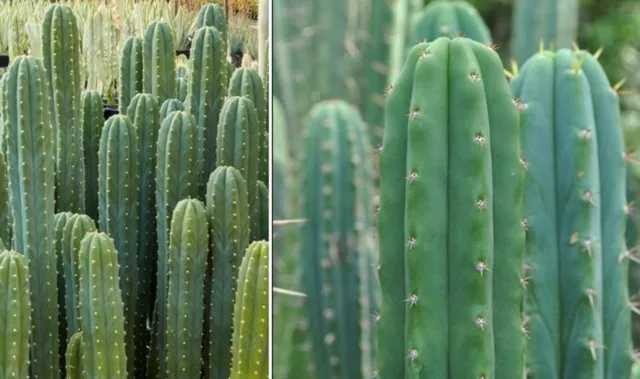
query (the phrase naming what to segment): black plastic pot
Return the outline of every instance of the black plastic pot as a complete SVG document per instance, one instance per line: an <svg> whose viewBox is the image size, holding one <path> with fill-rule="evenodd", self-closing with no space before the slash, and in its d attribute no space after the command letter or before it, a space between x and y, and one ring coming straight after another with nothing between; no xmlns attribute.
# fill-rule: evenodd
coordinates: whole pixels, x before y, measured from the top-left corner
<svg viewBox="0 0 640 379"><path fill-rule="evenodd" d="M0 68L5 68L9 66L10 57L7 55L0 55Z"/></svg>
<svg viewBox="0 0 640 379"><path fill-rule="evenodd" d="M119 114L119 112L118 108L113 106L109 106L105 105L104 108L104 119L107 120L114 115Z"/></svg>

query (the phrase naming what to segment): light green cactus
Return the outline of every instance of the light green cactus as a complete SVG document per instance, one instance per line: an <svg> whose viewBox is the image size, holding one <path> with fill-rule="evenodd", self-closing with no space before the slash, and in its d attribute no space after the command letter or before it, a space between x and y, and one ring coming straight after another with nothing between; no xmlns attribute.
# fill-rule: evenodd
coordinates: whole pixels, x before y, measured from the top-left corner
<svg viewBox="0 0 640 379"><path fill-rule="evenodd" d="M143 92L143 58L144 54L143 45L143 38L132 36L125 41L120 54L119 79L119 109L121 114L126 115L130 104L135 95Z"/></svg>
<svg viewBox="0 0 640 379"><path fill-rule="evenodd" d="M67 379L83 379L82 354L82 332L77 332L72 335L69 341L66 351L66 374Z"/></svg>

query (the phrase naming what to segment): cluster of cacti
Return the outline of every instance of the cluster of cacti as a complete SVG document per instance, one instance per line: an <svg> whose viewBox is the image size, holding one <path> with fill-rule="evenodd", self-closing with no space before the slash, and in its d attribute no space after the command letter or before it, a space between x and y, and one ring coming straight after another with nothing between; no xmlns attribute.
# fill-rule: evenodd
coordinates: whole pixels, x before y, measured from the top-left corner
<svg viewBox="0 0 640 379"><path fill-rule="evenodd" d="M202 9L203 26L196 30L190 57L176 58L176 32L167 21L151 21L143 36L127 38L117 60L109 43L118 43L109 11L104 4L93 18L78 17L70 5L52 4L46 11L42 29L42 56L16 56L2 80L0 142L0 247L12 252L0 252L0 353L0 377L77 378L200 378L229 378L233 359L244 378L246 362L254 378L266 378L268 374L267 334L268 319L267 282L256 282L252 275L258 271L261 280L268 278L266 270L250 270L250 276L241 278L243 291L236 294L239 266L250 242L268 238L267 139L267 113L263 79L252 69L244 69L233 76L251 79L238 81L235 92L229 94L226 19L221 6L208 4ZM231 352L235 340L253 344L259 340L261 353L245 361L246 346ZM93 30L85 35L85 49L91 43L92 62L83 62L79 29ZM268 264L265 242L256 261ZM88 77L83 76L86 63L94 66ZM234 312L235 298L241 299L241 311ZM250 328L241 327L248 319L257 321ZM109 107L117 93L118 110ZM107 109L119 114L105 116ZM249 291L258 287L260 295Z"/></svg>

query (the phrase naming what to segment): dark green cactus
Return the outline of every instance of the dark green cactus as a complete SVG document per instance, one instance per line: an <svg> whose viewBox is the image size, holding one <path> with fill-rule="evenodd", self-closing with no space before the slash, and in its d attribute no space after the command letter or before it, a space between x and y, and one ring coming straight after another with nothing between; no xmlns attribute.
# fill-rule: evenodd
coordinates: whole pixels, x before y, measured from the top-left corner
<svg viewBox="0 0 640 379"><path fill-rule="evenodd" d="M49 85L52 117L51 119L56 135L56 207L59 211L84 212L85 206L85 176L81 95L83 84L81 77L81 38L75 16L71 8L66 5L54 4L47 8L42 26L43 59Z"/></svg>
<svg viewBox="0 0 640 379"><path fill-rule="evenodd" d="M183 102L177 99L167 99L162 105L160 109L160 120L163 121L168 115L169 114L174 111L184 111L185 109Z"/></svg>
<svg viewBox="0 0 640 379"><path fill-rule="evenodd" d="M511 41L511 56L521 65L539 50L539 45L552 46L552 49L571 48L573 42L577 39L579 12L579 0L515 0L513 12L513 35Z"/></svg>
<svg viewBox="0 0 640 379"><path fill-rule="evenodd" d="M175 44L173 31L167 22L163 21L154 21L147 27L143 44L144 51L143 64L144 77L143 88L143 92L155 95L158 104L162 104L166 99L175 98L177 94L176 81Z"/></svg>
<svg viewBox="0 0 640 379"><path fill-rule="evenodd" d="M528 164L525 200L525 214L527 222L526 273L531 290L525 297L524 311L529 321L530 338L527 359L530 378L588 377L593 378L629 378L632 363L631 324L627 278L629 253L625 243L626 209L626 180L625 155L618 96L595 57L585 52L562 49L555 53L543 51L530 58L512 82L512 89L523 111L522 143Z"/></svg>
<svg viewBox="0 0 640 379"><path fill-rule="evenodd" d="M168 379L193 378L199 378L201 371L201 353L203 337L203 326L204 286L209 246L207 214L204 205L197 199L184 199L177 204L172 216L168 263L168 271L169 287L167 301L167 374Z"/></svg>
<svg viewBox="0 0 640 379"><path fill-rule="evenodd" d="M248 192L249 208L251 212L251 219L252 241L258 239L259 229L259 221L258 188L257 184L261 135L261 127L259 123L256 110L251 100L247 97L233 96L226 99L222 108L218 128L216 162L216 166L231 166L237 169L246 181Z"/></svg>
<svg viewBox="0 0 640 379"><path fill-rule="evenodd" d="M269 191L266 185L262 181L258 181L257 184L258 189L257 191L258 199L257 203L258 211L254 213L257 214L257 223L258 227L256 233L255 231L256 240L269 240Z"/></svg>
<svg viewBox="0 0 640 379"><path fill-rule="evenodd" d="M268 340L269 330L269 244L265 241L258 241L251 244L247 249L240 267L234 309L232 355L233 359L230 379L267 379L269 374L269 344Z"/></svg>
<svg viewBox="0 0 640 379"><path fill-rule="evenodd" d="M133 125L128 116L114 115L105 123L100 141L99 158L99 199L100 229L113 238L118 254L118 261L120 265L120 287L124 304L127 356L132 358L127 362L129 372L133 373L134 365L134 353L136 329L139 280L138 251L139 223L140 164L138 155L139 149L136 129Z"/></svg>
<svg viewBox="0 0 640 379"><path fill-rule="evenodd" d="M217 4L208 3L202 6L196 18L195 26L196 30L206 26L213 27L221 33L221 36L225 46L224 50L226 55L228 43L228 30L227 19L224 8Z"/></svg>
<svg viewBox="0 0 640 379"><path fill-rule="evenodd" d="M143 74L144 40L139 37L131 36L124 43L120 54L119 79L119 87L118 91L119 97L119 110L121 114L126 115L130 104L135 95L143 92L143 82L144 78Z"/></svg>
<svg viewBox="0 0 640 379"><path fill-rule="evenodd" d="M66 348L66 344L68 336L67 329L67 321L65 307L65 298L66 294L65 287L65 274L63 264L63 252L62 243L64 227L67 221L74 214L69 212L62 212L54 215L54 241L57 266L57 282L58 326L60 343L58 347L60 359L60 366L63 371L65 366L64 359Z"/></svg>
<svg viewBox="0 0 640 379"><path fill-rule="evenodd" d="M83 379L82 356L82 332L77 332L72 335L69 341L66 351L66 379Z"/></svg>
<svg viewBox="0 0 640 379"><path fill-rule="evenodd" d="M14 225L14 249L24 254L27 258L32 276L30 282L32 301L32 320L31 375L40 379L59 378L58 339L58 319L51 316L57 314L57 305L56 270L57 266L54 245L54 163L55 159L54 134L50 119L46 72L40 61L32 57L20 56L13 61L6 76L5 87L6 106L3 112L5 119L5 139L7 151L11 206Z"/></svg>
<svg viewBox="0 0 640 379"><path fill-rule="evenodd" d="M189 90L187 100L191 111L201 132L201 141L203 148L203 161L200 195L206 193L206 182L216 166L216 141L219 118L225 97L227 93L228 77L225 68L226 51L224 43L224 38L219 31L212 27L202 27L196 33L193 40L191 49Z"/></svg>
<svg viewBox="0 0 640 379"><path fill-rule="evenodd" d="M379 315L377 369L381 378L521 378L524 371L525 332L523 331L521 269L524 246L524 223L522 219L522 197L524 174L519 145L519 112L512 99L499 56L488 47L466 38L440 38L431 43L420 43L411 49L403 69L387 98L383 144L380 154L380 203L377 217L380 254L379 277L382 294L382 306Z"/></svg>
<svg viewBox="0 0 640 379"><path fill-rule="evenodd" d="M159 134L157 148L156 191L158 252L157 275L157 301L153 324L152 358L149 363L150 373L159 373L166 372L166 342L167 300L168 282L167 284L170 220L174 209L180 200L190 197L196 197L198 189L198 180L200 175L199 130L192 115L184 111L176 111L169 114L162 124Z"/></svg>
<svg viewBox="0 0 640 379"><path fill-rule="evenodd" d="M249 216L247 184L239 171L232 167L220 166L211 174L207 187L206 204L210 227L211 257L213 271L209 273L206 302L205 341L205 377L212 379L228 379L230 374L231 352L228 345L232 341L234 296L238 274L238 267L249 244Z"/></svg>
<svg viewBox="0 0 640 379"><path fill-rule="evenodd" d="M0 378L28 379L29 375L29 334L31 326L30 303L29 283L30 279L26 260L23 255L13 251L2 251L0 255L0 332Z"/></svg>
<svg viewBox="0 0 640 379"><path fill-rule="evenodd" d="M183 101L185 101L188 95L188 84L187 78L182 77L177 79L177 96L178 100Z"/></svg>
<svg viewBox="0 0 640 379"><path fill-rule="evenodd" d="M80 290L80 305L82 340L81 347L84 378L100 378L127 379L127 356L125 346L125 323L123 299L121 295L119 267L119 253L116 249L113 241L107 234L96 232L90 232L83 238L79 254Z"/></svg>
<svg viewBox="0 0 640 379"><path fill-rule="evenodd" d="M492 42L490 31L478 12L472 5L465 1L435 1L430 3L415 18L412 25L413 29L411 35L410 46L418 41L432 41L442 36L452 38L458 36L463 36L482 43L489 44Z"/></svg>
<svg viewBox="0 0 640 379"><path fill-rule="evenodd" d="M249 98L252 102L256 109L259 126L258 132L260 136L259 148L260 150L259 156L258 179L266 183L268 182L269 157L268 146L268 110L266 96L266 92L261 78L256 70L248 68L237 68L231 77L229 85L229 96L243 96Z"/></svg>
<svg viewBox="0 0 640 379"><path fill-rule="evenodd" d="M9 183L7 162L5 158L5 154L0 148L0 240L4 242L10 248L12 241L12 226L11 211L9 193ZM3 139L0 138L0 144L2 144Z"/></svg>
<svg viewBox="0 0 640 379"><path fill-rule="evenodd" d="M370 241L373 215L373 174L370 160L362 158L372 155L364 124L357 110L350 105L341 101L328 101L317 104L309 114L304 131L303 150L305 154L301 160L301 192L303 206L300 217L309 220L302 227L299 249L301 290L306 294L306 318L300 325L310 344L317 378L334 377L355 378L370 377L373 372L363 372L363 361L369 359L363 355L372 352L373 347L368 339L363 337L370 333L368 320L373 320L373 312L368 304L377 305L373 293L361 292L362 279L374 274L374 249ZM368 263L367 273L359 272L363 261ZM330 345L326 343L327 339L334 340ZM363 318L364 308L369 313Z"/></svg>
<svg viewBox="0 0 640 379"><path fill-rule="evenodd" d="M85 187L85 205L86 214L93 219L98 219L98 210L99 206L98 193L98 153L100 138L104 122L104 110L101 93L97 91L83 91L82 96L83 138L84 152L85 176L86 180Z"/></svg>

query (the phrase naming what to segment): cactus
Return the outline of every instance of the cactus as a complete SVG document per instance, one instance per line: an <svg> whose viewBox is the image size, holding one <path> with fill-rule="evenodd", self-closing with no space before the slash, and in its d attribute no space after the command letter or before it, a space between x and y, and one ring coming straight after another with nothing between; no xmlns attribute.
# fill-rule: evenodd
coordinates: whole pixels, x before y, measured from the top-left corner
<svg viewBox="0 0 640 379"><path fill-rule="evenodd" d="M119 108L120 114L126 115L130 104L135 95L143 92L143 58L144 54L143 45L143 38L132 36L125 41L120 54L119 79Z"/></svg>
<svg viewBox="0 0 640 379"><path fill-rule="evenodd" d="M57 265L54 247L54 161L55 157L54 140L54 133L49 117L49 99L46 72L40 61L31 57L20 56L14 59L8 71L4 86L6 105L3 113L5 120L5 135L8 161L9 187L14 226L14 249L26 255L32 276L30 282L33 320L31 357L32 361L31 375L40 379L59 378L58 341L57 318L51 316L57 314L57 308L56 269Z"/></svg>
<svg viewBox="0 0 640 379"><path fill-rule="evenodd" d="M167 310L167 377L171 379L188 378L199 378L201 371L201 358L203 317L204 285L208 254L208 225L205 207L200 201L193 199L184 199L177 204L172 216L168 263L168 272L169 284Z"/></svg>
<svg viewBox="0 0 640 379"><path fill-rule="evenodd" d="M8 170L7 163L5 158L5 154L0 148L0 241L2 241L10 247L12 240L12 225L10 201L9 195ZM0 139L0 144L3 144L2 139Z"/></svg>
<svg viewBox="0 0 640 379"><path fill-rule="evenodd" d="M554 49L571 48L578 35L579 0L515 0L512 19L513 27L513 35L511 41L511 56L521 65L537 52L538 48L541 43L547 46L551 45Z"/></svg>
<svg viewBox="0 0 640 379"><path fill-rule="evenodd" d="M249 207L251 211L251 218L252 241L257 239L259 231L259 214L257 178L261 137L261 126L258 122L257 112L251 100L245 97L233 96L226 99L222 108L218 128L216 162L217 166L232 166L238 170L246 181L248 192Z"/></svg>
<svg viewBox="0 0 640 379"><path fill-rule="evenodd" d="M229 42L228 31L228 24L225 10L220 5L209 3L202 6L196 17L194 32L203 27L213 27L220 32L224 46L225 56L228 52L228 46Z"/></svg>
<svg viewBox="0 0 640 379"><path fill-rule="evenodd" d="M188 83L187 78L183 77L177 79L177 99L181 101L185 101L188 95Z"/></svg>
<svg viewBox="0 0 640 379"><path fill-rule="evenodd" d="M144 50L143 65L144 77L143 88L144 92L155 96L158 104L162 104L166 99L175 98L177 93L176 82L176 73L175 50L174 34L169 24L163 21L154 21L147 27L143 44Z"/></svg>
<svg viewBox="0 0 640 379"><path fill-rule="evenodd" d="M169 114L163 122L159 132L157 148L156 191L158 255L157 270L157 301L154 319L152 349L149 369L152 377L155 372L161 373L166 372L166 343L167 299L168 285L167 281L169 249L170 218L176 206L180 200L190 197L196 197L200 168L199 152L197 148L200 144L198 128L192 115L184 111L176 111Z"/></svg>
<svg viewBox="0 0 640 379"><path fill-rule="evenodd" d="M98 153L100 138L104 122L104 111L101 94L97 91L84 91L82 94L83 142L85 173L86 182L85 185L85 213L93 219L98 219L98 210L99 206L98 193Z"/></svg>
<svg viewBox="0 0 640 379"><path fill-rule="evenodd" d="M492 40L489 29L476 9L470 4L464 1L435 1L430 3L414 19L410 42L420 41L424 40L428 41L432 41L442 36L453 38L460 35L485 44L491 44Z"/></svg>
<svg viewBox="0 0 640 379"><path fill-rule="evenodd" d="M258 198L257 205L258 210L253 212L257 215L256 220L257 225L256 232L251 232L255 235L254 240L269 240L269 192L267 187L261 180L256 183L258 188L257 193Z"/></svg>
<svg viewBox="0 0 640 379"><path fill-rule="evenodd" d="M162 105L160 111L160 120L163 121L168 115L169 114L174 111L185 111L185 107L181 100L175 99L167 99Z"/></svg>
<svg viewBox="0 0 640 379"><path fill-rule="evenodd" d="M512 100L499 56L488 47L466 38L439 38L431 43L420 43L411 49L403 69L386 100L383 146L380 153L380 201L378 219L380 257L379 270L382 304L379 316L377 367L381 378L398 377L419 378L426 374L441 378L483 377L492 378L521 378L523 374L525 337L520 309L522 300L521 270L526 222L522 221L522 192L524 176L519 147L519 112ZM436 219L447 221L443 223L429 222ZM429 267L429 275L425 275L424 267Z"/></svg>
<svg viewBox="0 0 640 379"><path fill-rule="evenodd" d="M82 332L77 332L72 335L69 341L66 352L66 367L67 379L82 379L83 372L82 361Z"/></svg>
<svg viewBox="0 0 640 379"><path fill-rule="evenodd" d="M216 141L219 118L227 90L228 80L227 72L224 68L226 55L223 35L213 27L204 27L197 30L192 43L190 65L190 76L187 100L189 104L189 109L194 116L201 133L201 141L203 148L203 170L200 183L206 183L208 178L215 168L216 164ZM201 196L206 190L205 185L201 184L200 192Z"/></svg>
<svg viewBox="0 0 640 379"><path fill-rule="evenodd" d="M54 241L57 266L57 282L58 326L60 343L58 347L60 359L60 367L64 370L64 358L68 334L67 333L67 321L65 309L65 275L63 263L63 249L62 244L64 227L67 221L74 214L69 212L62 212L54 215Z"/></svg>
<svg viewBox="0 0 640 379"><path fill-rule="evenodd" d="M205 346L205 377L212 379L229 379L231 356L228 346L232 339L234 294L235 290L239 264L249 243L249 215L247 185L240 172L232 167L220 166L211 174L207 187L206 204L210 227L212 272L207 273L211 278L208 282L206 298Z"/></svg>
<svg viewBox="0 0 640 379"><path fill-rule="evenodd" d="M85 174L83 140L83 131L81 95L83 84L81 77L81 50L80 37L75 16L71 8L66 5L54 4L47 8L42 28L44 65L47 72L47 77L49 85L52 116L51 120L56 136L56 206L59 211L84 212L85 206Z"/></svg>
<svg viewBox="0 0 640 379"><path fill-rule="evenodd" d="M523 109L522 145L529 164L525 192L525 214L528 226L526 252L526 275L533 290L525 296L524 311L529 319L530 339L527 360L531 378L589 377L594 378L629 378L632 363L631 324L627 278L629 253L625 245L626 205L626 174L623 135L620 120L619 99L595 57L585 52L562 49L555 53L541 51L529 59L512 82L512 88ZM541 148L549 153L540 155Z"/></svg>
<svg viewBox="0 0 640 379"><path fill-rule="evenodd" d="M229 85L229 96L243 96L249 98L255 107L257 113L257 117L259 128L257 132L260 136L259 147L259 156L258 179L262 181L266 184L268 181L269 157L268 146L268 113L266 97L266 92L258 72L252 69L240 68L235 71L231 77Z"/></svg>
<svg viewBox="0 0 640 379"><path fill-rule="evenodd" d="M304 198L301 217L309 221L302 226L300 248L305 254L299 254L300 266L301 290L307 294L306 307L305 333L311 346L317 377L333 377L358 378L371 376L373 372L363 372L363 361L368 358L361 355L361 345L365 354L372 351L369 341L364 338L371 330L363 330L362 326L369 327L373 316L366 303L375 304L374 293L361 292L361 279L373 274L374 248L369 240L373 208L373 175L370 160L358 159L371 154L364 124L357 110L352 106L341 101L326 101L316 105L309 114L304 131L303 151L307 154L301 158L302 185L300 192ZM360 273L361 261L367 261L369 273ZM335 338L332 344L326 344L326 338ZM369 313L363 319L362 312L365 308ZM336 364L326 365L331 360ZM329 313L335 317L326 317Z"/></svg>
<svg viewBox="0 0 640 379"><path fill-rule="evenodd" d="M232 350L233 361L230 379L268 379L269 367L269 345L268 341L269 327L269 311L268 307L269 297L269 249L267 241L259 241L253 243L248 247L241 264L238 279L233 322L234 328Z"/></svg>
<svg viewBox="0 0 640 379"><path fill-rule="evenodd" d="M14 251L2 251L0 255L0 332L1 330L0 340L0 378L28 379L29 375L29 333L31 326L29 282L29 270L25 258L20 254Z"/></svg>
<svg viewBox="0 0 640 379"><path fill-rule="evenodd" d="M138 154L139 148L136 130L128 116L115 115L106 122L101 136L99 154L99 199L100 229L113 238L118 254L118 261L120 265L120 287L124 304L127 356L132 357L128 362L128 370L133 373L134 359L135 334L139 299L139 268L137 262L139 226L140 165ZM89 337L84 329L85 339Z"/></svg>
<svg viewBox="0 0 640 379"><path fill-rule="evenodd" d="M80 306L82 339L81 347L82 355L82 362L85 378L102 378L127 379L127 356L125 348L125 322L123 300L120 289L120 279L118 259L120 254L116 249L113 240L104 233L90 232L82 239L79 255Z"/></svg>

